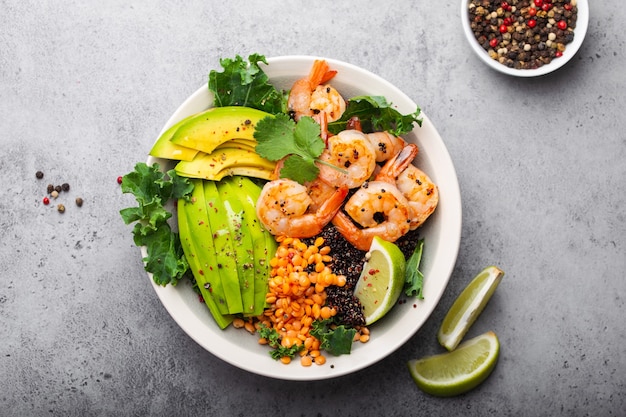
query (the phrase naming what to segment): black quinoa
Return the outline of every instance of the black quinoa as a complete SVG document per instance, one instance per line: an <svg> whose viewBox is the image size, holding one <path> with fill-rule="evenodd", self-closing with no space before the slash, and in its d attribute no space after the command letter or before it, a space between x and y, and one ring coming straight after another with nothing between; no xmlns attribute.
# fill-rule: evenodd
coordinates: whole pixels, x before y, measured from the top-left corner
<svg viewBox="0 0 626 417"><path fill-rule="evenodd" d="M323 237L326 245L330 246L333 259L331 267L334 274L346 276L346 283L344 287L332 286L326 287L327 299L327 304L337 310L336 318L340 322L353 327L363 326L365 323L363 309L359 301L353 294L355 286L361 274L365 260L366 251L359 251L343 237L332 224L328 224L323 230L319 236ZM418 231L410 231L396 242L407 260L414 250L420 237ZM315 239L305 240L307 244L311 244Z"/></svg>

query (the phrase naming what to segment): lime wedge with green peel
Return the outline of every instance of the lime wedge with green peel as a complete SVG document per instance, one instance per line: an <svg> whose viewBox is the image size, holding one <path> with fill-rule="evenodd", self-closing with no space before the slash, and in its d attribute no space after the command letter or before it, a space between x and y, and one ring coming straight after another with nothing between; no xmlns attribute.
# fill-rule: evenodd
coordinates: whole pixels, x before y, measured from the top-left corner
<svg viewBox="0 0 626 417"><path fill-rule="evenodd" d="M355 286L354 294L364 308L365 325L369 325L375 322L388 313L398 300L404 284L405 264L405 258L398 246L379 237L375 237L366 256L366 260L360 277Z"/></svg>
<svg viewBox="0 0 626 417"><path fill-rule="evenodd" d="M489 266L484 269L475 277L461 293L454 302L444 319L438 333L438 340L440 344L450 351L454 350L485 307L504 275L504 272L495 266Z"/></svg>
<svg viewBox="0 0 626 417"><path fill-rule="evenodd" d="M409 361L408 365L410 373L418 387L425 392L434 396L447 397L462 394L474 388L484 381L492 372L497 363L500 347L499 340L494 332L490 331L472 339L468 340L461 344L454 351Z"/></svg>

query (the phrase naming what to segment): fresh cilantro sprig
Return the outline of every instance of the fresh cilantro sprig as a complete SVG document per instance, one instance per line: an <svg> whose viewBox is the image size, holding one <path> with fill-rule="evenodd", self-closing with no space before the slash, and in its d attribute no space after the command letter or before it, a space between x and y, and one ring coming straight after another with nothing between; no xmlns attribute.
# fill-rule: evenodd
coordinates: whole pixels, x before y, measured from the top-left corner
<svg viewBox="0 0 626 417"><path fill-rule="evenodd" d="M248 57L248 63L239 54L233 59L227 58L221 59L220 63L224 70L220 72L214 70L210 71L208 81L208 88L215 96L214 103L216 107L233 106L246 106L265 111L272 114L287 113L287 93L279 90L269 83L269 79L259 65L259 61L267 65L265 55L253 54Z"/></svg>
<svg viewBox="0 0 626 417"><path fill-rule="evenodd" d="M257 123L254 136L257 141L256 152L261 156L271 161L278 161L284 158L284 164L280 172L281 178L289 178L300 183L314 180L319 173L319 169L315 164L326 146L320 136L320 126L310 117L302 117L297 124L287 114L279 114L274 117L265 117Z"/></svg>
<svg viewBox="0 0 626 417"><path fill-rule="evenodd" d="M133 171L123 176L121 185L122 193L130 193L134 195L138 205L120 210L122 218L126 224L137 222L133 229L133 238L136 246L146 246L147 256L143 259L146 271L152 273L154 281L158 284L164 286L168 284L176 285L185 274L189 267L183 252L178 234L172 231L167 221L173 214L163 207L171 199L189 198L194 186L185 178L179 177L173 169L164 174L159 168L158 163L150 166L144 163L138 163Z"/></svg>
<svg viewBox="0 0 626 417"><path fill-rule="evenodd" d="M310 334L315 337L320 341L320 348L336 356L343 354L350 354L353 341L356 333L356 329L347 327L344 325L333 325L335 324L332 318L331 319L317 320L312 323Z"/></svg>
<svg viewBox="0 0 626 417"><path fill-rule="evenodd" d="M405 271L405 280L404 291L407 296L415 296L420 299L423 299L423 287L424 277L419 268L423 251L424 239L420 239L417 244L412 254L407 261Z"/></svg>
<svg viewBox="0 0 626 417"><path fill-rule="evenodd" d="M352 98L348 101L346 109L342 116L339 120L328 123L328 130L335 134L345 129L349 120L353 117L357 117L360 121L363 132L368 133L379 131L387 131L395 136L399 136L412 131L416 122L420 127L422 123L421 110L418 106L415 112L404 115L393 108L383 96L358 96Z"/></svg>

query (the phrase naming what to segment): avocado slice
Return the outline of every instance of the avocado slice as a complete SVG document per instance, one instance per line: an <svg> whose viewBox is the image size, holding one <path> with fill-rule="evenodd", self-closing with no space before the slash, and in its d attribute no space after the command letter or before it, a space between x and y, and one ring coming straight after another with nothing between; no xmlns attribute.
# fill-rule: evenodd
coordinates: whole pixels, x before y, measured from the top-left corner
<svg viewBox="0 0 626 417"><path fill-rule="evenodd" d="M180 201L178 207L179 229L181 225L186 227L184 233L180 231L181 243L184 238L196 250L191 253L191 257L197 260L199 268L195 272L200 276L200 280L196 279L199 285L206 286L218 306L220 313L227 314L228 310L227 304L220 275L217 269L217 265L216 250L213 244L212 238L213 234L210 225L206 208L203 183L201 180L191 180L194 187L190 201Z"/></svg>
<svg viewBox="0 0 626 417"><path fill-rule="evenodd" d="M261 187L247 177L238 177L238 183L243 193L242 199L245 215L244 220L251 235L253 240L255 279L255 315L260 315L267 306L265 301L269 288L268 284L269 280L270 261L275 255L277 248L277 243L275 239L262 225L256 215L256 205L261 192Z"/></svg>
<svg viewBox="0 0 626 417"><path fill-rule="evenodd" d="M187 215L187 211L192 204L182 199L178 201L178 226L182 247L204 301L217 324L222 329L226 328L232 321L234 317L221 311L227 311L225 300L217 294L219 278L219 274L208 274L204 273L205 265L201 259L203 252L197 247L190 231L189 221ZM196 210L195 207L190 210Z"/></svg>
<svg viewBox="0 0 626 417"><path fill-rule="evenodd" d="M199 151L194 149L175 144L171 140L171 139L178 128L188 121L193 115L178 122L166 130L157 140L153 146L149 154L152 156L165 159L187 161L192 161Z"/></svg>
<svg viewBox="0 0 626 417"><path fill-rule="evenodd" d="M190 118L174 132L171 142L177 145L202 151L210 154L219 145L232 139L241 139L254 140L254 132L256 124L263 118L271 115L260 110L241 106L227 106L211 108Z"/></svg>
<svg viewBox="0 0 626 417"><path fill-rule="evenodd" d="M211 153L199 152L192 161L181 161L175 166L175 170L178 175L190 178L199 178L216 181L220 180L225 176L231 174L239 169L249 169L259 173L256 175L269 178L275 167L275 163L260 157L255 151L239 145L233 145L216 149Z"/></svg>
<svg viewBox="0 0 626 417"><path fill-rule="evenodd" d="M208 218L212 233L212 238L216 253L217 269L220 275L228 308L229 313L235 314L244 312L234 247L229 226L229 219L226 210L218 192L215 181L204 181L204 196L208 214Z"/></svg>
<svg viewBox="0 0 626 417"><path fill-rule="evenodd" d="M255 300L255 286L253 241L244 223L244 208L241 200L241 196L234 184L235 177L228 177L216 183L217 189L225 209L227 217L236 261L244 315L251 315L254 310Z"/></svg>

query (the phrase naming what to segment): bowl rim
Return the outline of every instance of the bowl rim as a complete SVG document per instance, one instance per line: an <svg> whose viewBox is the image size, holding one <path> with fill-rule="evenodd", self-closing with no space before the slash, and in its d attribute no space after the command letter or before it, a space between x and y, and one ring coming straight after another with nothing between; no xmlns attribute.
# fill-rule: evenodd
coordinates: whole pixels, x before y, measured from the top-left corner
<svg viewBox="0 0 626 417"><path fill-rule="evenodd" d="M478 42L471 30L468 14L468 8L470 0L461 0L461 20L463 32L471 48L479 58L491 68L501 73L518 77L535 77L545 75L553 72L559 69L568 63L576 54L580 48L586 36L589 23L589 9L588 0L577 0L578 13L577 17L574 40L568 45L562 57L554 59L548 64L536 69L520 69L510 68L502 64L491 58Z"/></svg>
<svg viewBox="0 0 626 417"><path fill-rule="evenodd" d="M396 306L390 314L403 318L416 319L408 326L402 326L392 320L388 326L383 324L379 337L373 336L366 345L356 347L351 355L342 355L343 359L328 359L327 364L321 367L305 368L297 364L285 365L273 360L262 349L251 351L247 347L256 345L256 341L247 339L250 335L238 329L218 330L205 305L191 305L190 299L194 296L182 282L174 288L158 286L147 273L153 287L168 313L187 335L211 354L234 366L252 373L276 379L306 381L329 379L356 372L382 360L406 343L423 325L437 306L446 288L456 263L460 245L462 216L461 196L456 172L446 146L427 116L423 113L422 127L416 126L411 135L417 131L427 137L436 135L432 145L433 153L426 162L431 164L430 158L438 158L436 164L441 166L439 175L446 175L444 199L440 197L440 206L432 216L441 216L441 233L433 237L432 242L426 244L422 261L428 261L427 251L436 252L438 256L431 266L432 280L425 283L425 291L434 290L427 299ZM328 58L302 55L267 58L269 67L264 68L270 79L287 75L295 67L303 70L291 76L297 78L306 75L314 59L324 59L333 67L339 69L338 78L342 79L367 77L368 85L363 89L387 90L390 97L400 98L394 105L401 111L417 104L396 87L379 76L352 64ZM177 108L159 134L186 115L202 110L207 104L211 107L212 98L204 84L192 94ZM162 163L165 161L149 156L147 163ZM356 72L344 77L339 74L348 69ZM426 232L435 226L433 222L424 224ZM244 358L234 358L233 353L244 354ZM271 64L283 64L276 67L271 71ZM215 341L215 337L223 339L221 343ZM383 336L395 336L392 340ZM144 247L141 255L146 256Z"/></svg>

